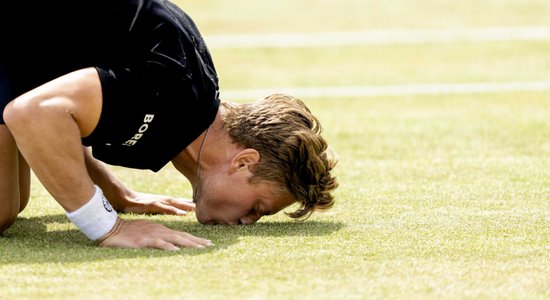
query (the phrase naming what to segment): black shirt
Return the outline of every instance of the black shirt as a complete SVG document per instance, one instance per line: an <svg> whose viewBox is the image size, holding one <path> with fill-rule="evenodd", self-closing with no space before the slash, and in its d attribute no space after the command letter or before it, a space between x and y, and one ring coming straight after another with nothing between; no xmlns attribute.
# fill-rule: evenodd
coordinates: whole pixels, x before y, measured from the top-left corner
<svg viewBox="0 0 550 300"><path fill-rule="evenodd" d="M54 1L27 1L24 5L11 4L0 14L12 29L5 32L4 44L8 45L0 55L4 60L12 91L15 96L66 73L85 67L95 67L99 74L102 86L103 106L99 123L91 135L83 139L83 144L92 147L94 157L113 165L158 171L194 140L213 122L219 106L218 79L211 57L199 31L190 17L176 5L166 0L128 0Z"/></svg>

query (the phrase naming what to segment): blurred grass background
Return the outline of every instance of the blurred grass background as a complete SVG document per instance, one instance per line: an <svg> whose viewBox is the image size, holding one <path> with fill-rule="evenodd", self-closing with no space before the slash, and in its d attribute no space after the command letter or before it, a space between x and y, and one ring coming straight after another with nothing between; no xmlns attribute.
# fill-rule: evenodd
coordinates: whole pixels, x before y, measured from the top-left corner
<svg viewBox="0 0 550 300"><path fill-rule="evenodd" d="M199 225L192 214L186 217L124 215L125 219L143 218L214 240L217 246L206 251L184 250L173 254L156 250L99 249L88 241L68 221L61 208L34 179L30 205L0 241L0 299L280 299L550 299L550 96L548 92L526 92L416 96L303 98L325 127L324 135L341 158L336 173L342 186L336 192L336 206L328 212L315 214L306 222L296 222L279 213L251 226L217 227ZM297 48L287 49L211 49L219 73L222 98L225 90L258 88L303 87L382 85L470 82L549 81L550 41L492 42ZM207 40L210 35L245 33L314 32L533 26L550 26L550 1L493 1L489 0L453 2L432 0L382 1L353 0L341 1L221 1L177 1L195 20ZM146 192L191 196L190 186L170 165L156 173L112 167L118 176L131 187ZM253 99L225 99L241 101Z"/></svg>
<svg viewBox="0 0 550 300"><path fill-rule="evenodd" d="M175 1L193 16L205 33L211 34L228 33L314 32L347 31L384 29L397 29L463 27L520 26L549 26L548 11L550 11L550 2L543 0L473 0L463 1L423 0L390 0L386 1L370 0L347 0L343 1L325 0L305 0L301 1L281 0L276 2L245 0L228 1L216 0L196 1Z"/></svg>

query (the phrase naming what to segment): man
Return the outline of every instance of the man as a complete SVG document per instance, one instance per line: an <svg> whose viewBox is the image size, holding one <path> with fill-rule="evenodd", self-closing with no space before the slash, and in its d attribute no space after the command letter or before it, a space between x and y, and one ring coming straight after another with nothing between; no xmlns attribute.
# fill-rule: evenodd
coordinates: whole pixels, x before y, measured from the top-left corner
<svg viewBox="0 0 550 300"><path fill-rule="evenodd" d="M97 0L84 3L77 1L46 1L0 4L2 51L0 55L0 101L3 117L0 121L0 229L1 233L13 223L18 213L24 209L29 197L29 166L54 199L65 209L70 220L88 237L102 246L138 248L147 247L174 250L184 247L205 247L213 245L210 241L143 220L125 221L118 217L117 212L165 213L178 214L195 209L198 221L205 224L252 224L263 216L275 213L296 202L301 206L289 216L296 218L307 217L313 210L330 208L334 201L331 193L338 185L331 174L335 161L330 155L318 121L301 101L286 95L273 95L254 103L238 105L220 101L217 75L209 53L195 24L179 7L165 0ZM195 205L166 196L143 195L129 189L108 170L104 163L139 169L159 170L169 162L191 182Z"/></svg>

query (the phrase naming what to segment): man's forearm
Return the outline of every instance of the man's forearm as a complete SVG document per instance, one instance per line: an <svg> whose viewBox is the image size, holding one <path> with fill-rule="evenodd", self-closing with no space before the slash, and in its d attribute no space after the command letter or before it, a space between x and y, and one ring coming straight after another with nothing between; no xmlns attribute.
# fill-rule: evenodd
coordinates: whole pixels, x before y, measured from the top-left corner
<svg viewBox="0 0 550 300"><path fill-rule="evenodd" d="M94 183L102 189L106 197L115 209L120 212L124 209L125 205L124 204L127 199L131 197L132 191L125 186L107 167L104 163L94 158L89 148L83 147L84 156L87 170Z"/></svg>

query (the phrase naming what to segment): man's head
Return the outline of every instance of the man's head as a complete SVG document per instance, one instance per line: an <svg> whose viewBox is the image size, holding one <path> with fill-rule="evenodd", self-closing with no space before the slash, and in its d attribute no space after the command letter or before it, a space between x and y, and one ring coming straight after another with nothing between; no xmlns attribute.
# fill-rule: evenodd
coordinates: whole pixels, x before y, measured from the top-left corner
<svg viewBox="0 0 550 300"><path fill-rule="evenodd" d="M197 216L202 223L252 223L258 220L262 215L275 213L295 202L299 203L299 209L287 215L293 218L308 218L313 211L329 209L335 203L331 193L338 185L336 179L331 173L336 164L336 160L321 134L322 129L318 120L310 111L301 100L287 95L275 94L259 101L245 104L234 104L223 103L226 112L222 115L222 123L231 140L240 150L230 158L230 167L214 174L230 174L222 179L214 177L223 175L214 175L201 178L200 196L197 202ZM218 195L222 193L231 193L230 197Z"/></svg>

